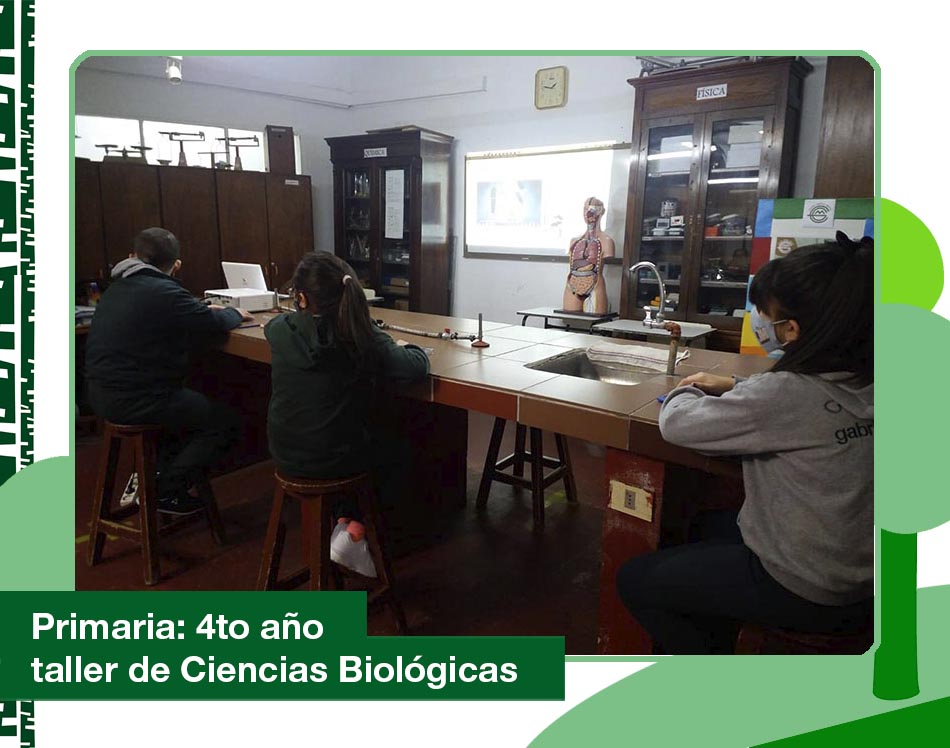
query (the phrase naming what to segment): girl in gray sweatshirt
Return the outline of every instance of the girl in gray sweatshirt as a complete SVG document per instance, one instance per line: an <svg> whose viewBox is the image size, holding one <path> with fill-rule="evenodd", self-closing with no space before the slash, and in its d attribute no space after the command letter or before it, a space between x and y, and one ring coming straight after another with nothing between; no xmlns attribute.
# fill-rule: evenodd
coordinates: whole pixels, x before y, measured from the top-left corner
<svg viewBox="0 0 950 748"><path fill-rule="evenodd" d="M798 249L785 258L772 260L756 273L750 288L753 330L766 351L783 353L770 371L741 381L702 373L685 378L666 398L660 416L660 429L665 440L711 455L741 456L746 498L736 522L728 523L715 537L631 559L618 573L618 590L626 606L666 654L731 652L738 623L747 622L814 633L869 631L873 606L873 248L870 238L855 244L840 232L836 242Z"/></svg>

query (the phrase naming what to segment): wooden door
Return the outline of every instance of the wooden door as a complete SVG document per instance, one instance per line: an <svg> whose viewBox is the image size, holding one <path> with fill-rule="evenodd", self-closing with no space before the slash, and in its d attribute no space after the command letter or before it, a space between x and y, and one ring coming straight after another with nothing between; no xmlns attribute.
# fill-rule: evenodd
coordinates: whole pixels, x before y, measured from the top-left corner
<svg viewBox="0 0 950 748"><path fill-rule="evenodd" d="M175 234L181 246L182 267L178 276L185 288L200 297L208 289L221 288L225 286L221 265L214 173L209 169L167 166L159 168L160 192L164 227Z"/></svg>
<svg viewBox="0 0 950 748"><path fill-rule="evenodd" d="M266 174L267 217L270 257L267 268L271 288L282 289L290 280L298 262L305 253L314 250L313 209L311 198L311 186L310 177L301 175L287 176L276 174Z"/></svg>
<svg viewBox="0 0 950 748"><path fill-rule="evenodd" d="M818 197L874 197L874 71L864 58L849 56L833 56L828 58L822 114L822 128L814 195Z"/></svg>
<svg viewBox="0 0 950 748"><path fill-rule="evenodd" d="M106 259L110 266L127 257L131 251L133 238L145 228L162 226L160 199L157 166L104 162L100 166L100 182L103 213L103 225Z"/></svg>
<svg viewBox="0 0 950 748"><path fill-rule="evenodd" d="M215 174L218 200L218 222L222 261L229 261L261 264L265 269L269 267L268 225L265 172L234 172L218 170Z"/></svg>
<svg viewBox="0 0 950 748"><path fill-rule="evenodd" d="M108 280L106 256L103 233L102 204L99 180L99 164L85 159L75 159L75 281L80 282L93 280L99 282Z"/></svg>

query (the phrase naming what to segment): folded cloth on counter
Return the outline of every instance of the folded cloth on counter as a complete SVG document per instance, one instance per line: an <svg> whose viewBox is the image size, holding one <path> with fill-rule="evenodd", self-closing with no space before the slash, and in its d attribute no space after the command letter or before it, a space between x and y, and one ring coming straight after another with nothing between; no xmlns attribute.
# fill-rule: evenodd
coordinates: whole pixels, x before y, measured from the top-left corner
<svg viewBox="0 0 950 748"><path fill-rule="evenodd" d="M662 372L666 370L669 357L669 348L656 348L639 345L624 345L609 343L602 343L587 348L587 356L590 361L602 364L636 366ZM677 364L689 357L689 349L685 348L678 351L676 360Z"/></svg>

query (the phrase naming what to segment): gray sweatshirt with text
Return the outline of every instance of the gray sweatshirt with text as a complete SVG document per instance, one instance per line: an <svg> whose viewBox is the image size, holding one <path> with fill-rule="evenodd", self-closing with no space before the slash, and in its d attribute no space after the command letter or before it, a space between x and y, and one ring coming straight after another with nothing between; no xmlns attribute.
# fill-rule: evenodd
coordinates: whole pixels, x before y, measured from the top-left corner
<svg viewBox="0 0 950 748"><path fill-rule="evenodd" d="M745 498L738 521L745 544L759 557L766 570L787 589L804 598L823 605L846 605L873 595L873 384L858 388L847 383L848 374L805 375L786 372L768 372L738 382L732 390L717 398L691 386L675 388L666 398L660 414L660 430L665 440L710 455L742 456Z"/></svg>

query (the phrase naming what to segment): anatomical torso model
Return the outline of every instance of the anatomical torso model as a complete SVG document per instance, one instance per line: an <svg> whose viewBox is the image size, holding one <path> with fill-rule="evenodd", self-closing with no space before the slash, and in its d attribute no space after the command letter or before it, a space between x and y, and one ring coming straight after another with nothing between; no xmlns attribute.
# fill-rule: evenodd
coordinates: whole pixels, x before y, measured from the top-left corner
<svg viewBox="0 0 950 748"><path fill-rule="evenodd" d="M572 240L569 251L570 266L563 298L563 309L567 311L586 311L601 314L608 312L608 302L603 274L604 258L614 257L615 249L614 240L601 229L600 223L605 210L603 202L593 197L585 201L584 214L587 230L585 234Z"/></svg>

